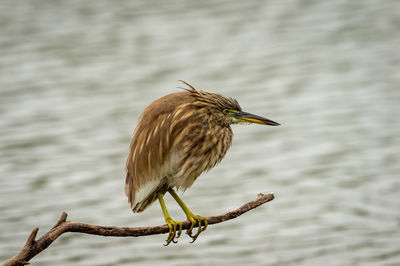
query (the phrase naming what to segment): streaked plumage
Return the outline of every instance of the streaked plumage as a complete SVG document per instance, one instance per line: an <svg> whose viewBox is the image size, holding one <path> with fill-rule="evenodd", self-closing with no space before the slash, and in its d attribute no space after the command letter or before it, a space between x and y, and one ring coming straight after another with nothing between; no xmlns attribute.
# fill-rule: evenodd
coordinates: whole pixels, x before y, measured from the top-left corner
<svg viewBox="0 0 400 266"><path fill-rule="evenodd" d="M139 119L131 144L126 166L127 172L125 186L125 192L134 212L141 212L162 195L174 188L185 190L190 187L201 173L210 169L220 162L231 145L233 134L230 125L234 123L245 122L249 123L254 122L262 124L279 125L270 120L242 112L241 108L236 100L217 94L194 89L190 84L190 89L170 94L156 100L146 107ZM174 236L168 238L167 243L173 240Z"/></svg>
<svg viewBox="0 0 400 266"><path fill-rule="evenodd" d="M167 95L151 103L144 111L140 118L131 143L129 156L127 162L127 173L125 191L134 212L141 212L157 199L156 191L160 190L165 193L168 187L175 187L179 189L188 189L200 174L216 165L224 156L231 145L233 133L223 113L223 109L228 107L232 109L241 110L237 101L217 94L212 94L192 89ZM211 114L217 111L221 112L219 119L215 119ZM154 181L150 187L144 187L150 181ZM197 112L202 108L204 112ZM143 189L146 193L141 193ZM215 101L209 99L216 99Z"/></svg>

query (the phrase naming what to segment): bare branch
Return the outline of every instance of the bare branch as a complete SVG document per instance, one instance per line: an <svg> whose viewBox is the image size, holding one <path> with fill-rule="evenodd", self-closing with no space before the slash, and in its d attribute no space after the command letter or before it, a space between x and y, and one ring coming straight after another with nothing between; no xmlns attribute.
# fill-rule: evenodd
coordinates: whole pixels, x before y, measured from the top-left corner
<svg viewBox="0 0 400 266"><path fill-rule="evenodd" d="M169 232L169 229L167 225L156 226L152 227L130 227L102 226L78 222L66 221L67 213L63 212L53 228L46 233L39 239L35 240L39 228L34 228L25 245L19 252L4 263L3 266L17 266L29 264L29 260L44 250L63 233L70 232L74 232L104 236L127 237L137 237L158 234L164 234ZM248 211L253 209L265 203L274 199L274 193L262 194L260 193L256 199L249 202L234 210L218 215L206 217L209 225L223 222L237 217ZM184 221L182 228L187 230L190 226L190 221Z"/></svg>
<svg viewBox="0 0 400 266"><path fill-rule="evenodd" d="M36 226L32 231L26 242L25 246L31 246L35 244L35 240L37 233L39 230L38 226L37 228Z"/></svg>
<svg viewBox="0 0 400 266"><path fill-rule="evenodd" d="M66 221L67 215L67 213L66 212L62 212L62 213L59 219L56 223L52 228L52 229L55 228L61 224Z"/></svg>

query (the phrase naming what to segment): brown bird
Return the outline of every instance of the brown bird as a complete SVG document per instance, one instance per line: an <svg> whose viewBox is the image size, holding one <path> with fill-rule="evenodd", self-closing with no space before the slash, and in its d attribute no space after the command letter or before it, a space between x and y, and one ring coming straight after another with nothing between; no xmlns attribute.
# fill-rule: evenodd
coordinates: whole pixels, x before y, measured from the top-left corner
<svg viewBox="0 0 400 266"><path fill-rule="evenodd" d="M166 192L170 193L183 210L192 226L187 230L188 235L195 241L199 234L207 228L207 221L204 217L193 214L177 194L173 188L187 190L201 173L210 169L222 160L232 142L233 133L230 125L240 123L255 123L266 125L278 126L278 123L265 118L242 111L241 107L235 99L225 97L219 94L211 93L196 89L188 83L181 81L189 87L183 91L170 94L156 100L147 106L140 117L130 145L130 151L126 165L127 172L125 186L125 192L131 205L133 212L142 212L152 203L158 199L160 203L166 222L170 229L166 245L180 236L182 229L182 223L172 220L167 210L163 197ZM192 235L193 226L198 223L198 229L195 235Z"/></svg>

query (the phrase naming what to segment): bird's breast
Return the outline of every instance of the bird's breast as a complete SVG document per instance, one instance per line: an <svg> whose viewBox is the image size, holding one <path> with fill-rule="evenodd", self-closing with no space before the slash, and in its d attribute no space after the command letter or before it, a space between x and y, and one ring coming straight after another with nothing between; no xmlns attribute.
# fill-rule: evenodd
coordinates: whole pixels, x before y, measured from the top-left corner
<svg viewBox="0 0 400 266"><path fill-rule="evenodd" d="M222 160L230 146L231 146L233 134L230 127L220 126L216 126L214 127L198 127L189 132L177 146L179 150L175 151L179 154L176 171L169 179L170 186L186 189L190 187L199 175L203 172L211 169Z"/></svg>

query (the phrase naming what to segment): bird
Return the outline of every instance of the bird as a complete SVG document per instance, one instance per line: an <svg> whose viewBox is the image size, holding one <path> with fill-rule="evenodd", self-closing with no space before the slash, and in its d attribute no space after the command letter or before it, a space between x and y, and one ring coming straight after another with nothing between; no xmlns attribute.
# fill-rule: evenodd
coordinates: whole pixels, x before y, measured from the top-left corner
<svg viewBox="0 0 400 266"><path fill-rule="evenodd" d="M236 99L197 89L185 81L179 80L187 86L180 91L166 95L154 101L146 107L140 116L131 141L129 154L126 163L125 193L134 213L142 212L158 199L161 206L165 221L169 228L169 233L165 244L176 243L182 232L182 222L173 220L169 214L163 197L168 192L176 201L186 215L191 224L187 231L193 242L208 226L206 217L194 214L177 194L178 190L185 190L191 187L194 182L202 173L211 169L221 161L232 144L233 132L231 128L231 124L248 124L255 123L263 125L279 126L280 124L269 119L249 113L243 111ZM193 227L198 224L197 232L193 235Z"/></svg>

